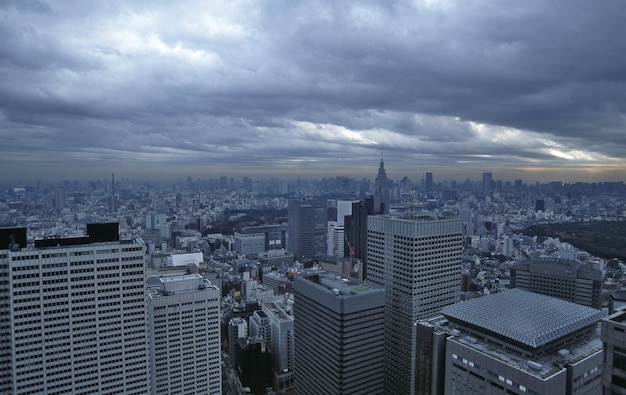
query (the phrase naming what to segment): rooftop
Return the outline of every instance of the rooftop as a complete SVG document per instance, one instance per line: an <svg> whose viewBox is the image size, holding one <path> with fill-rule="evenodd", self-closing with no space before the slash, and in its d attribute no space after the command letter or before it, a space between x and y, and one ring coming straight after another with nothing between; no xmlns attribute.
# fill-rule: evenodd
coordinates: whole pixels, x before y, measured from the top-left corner
<svg viewBox="0 0 626 395"><path fill-rule="evenodd" d="M595 309L552 297L517 289L512 289L506 291L448 306L442 310L442 314L452 321L460 321L534 348L540 347L562 337L597 323L605 317L605 311Z"/></svg>
<svg viewBox="0 0 626 395"><path fill-rule="evenodd" d="M370 292L380 292L380 288L371 285L353 278L339 274L335 272L324 272L317 275L319 279L318 284L328 289L333 290L336 295L341 295L346 296L351 295L362 294Z"/></svg>

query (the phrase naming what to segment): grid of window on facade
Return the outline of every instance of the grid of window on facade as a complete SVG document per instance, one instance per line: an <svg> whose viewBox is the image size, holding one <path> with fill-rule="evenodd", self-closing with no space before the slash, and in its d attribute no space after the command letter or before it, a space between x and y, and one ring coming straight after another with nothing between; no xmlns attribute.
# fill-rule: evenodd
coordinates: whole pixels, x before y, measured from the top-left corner
<svg viewBox="0 0 626 395"><path fill-rule="evenodd" d="M116 393L143 394L147 385L148 369L145 356L147 348L145 319L144 278L144 248L142 244L101 243L97 245L61 247L11 253L10 266L11 313L14 328L11 340L13 350L15 379L11 393L18 394L38 393L55 394L112 394Z"/></svg>

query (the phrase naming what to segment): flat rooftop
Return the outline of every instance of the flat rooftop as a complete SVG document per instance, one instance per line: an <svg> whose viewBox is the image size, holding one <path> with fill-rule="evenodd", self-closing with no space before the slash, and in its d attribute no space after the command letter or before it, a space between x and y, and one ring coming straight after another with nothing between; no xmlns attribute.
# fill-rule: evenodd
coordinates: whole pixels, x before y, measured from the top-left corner
<svg viewBox="0 0 626 395"><path fill-rule="evenodd" d="M537 348L577 331L598 323L607 315L604 311L595 309L556 298L526 291L519 289L512 289L445 307L441 312L451 322L458 321L507 338L533 348Z"/></svg>
<svg viewBox="0 0 626 395"><path fill-rule="evenodd" d="M345 296L350 295L365 294L371 292L380 292L380 288L366 283L354 278L349 277L335 272L325 272L317 274L319 281L316 283L330 290L337 290L339 294Z"/></svg>

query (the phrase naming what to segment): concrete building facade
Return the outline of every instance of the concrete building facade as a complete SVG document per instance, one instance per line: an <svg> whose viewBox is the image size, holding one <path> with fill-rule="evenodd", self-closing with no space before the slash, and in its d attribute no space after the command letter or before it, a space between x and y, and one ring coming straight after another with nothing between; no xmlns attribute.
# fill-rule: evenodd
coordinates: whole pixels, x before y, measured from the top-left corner
<svg viewBox="0 0 626 395"><path fill-rule="evenodd" d="M294 254L296 260L311 259L317 257L326 255L326 249L327 245L326 241L327 221L326 202L322 200L294 200L288 201L288 231L287 240L288 246L287 250Z"/></svg>
<svg viewBox="0 0 626 395"><path fill-rule="evenodd" d="M384 350L385 290L378 286L369 284L330 271L296 277L294 287L294 329L295 333L294 386L295 394L383 394Z"/></svg>
<svg viewBox="0 0 626 395"><path fill-rule="evenodd" d="M417 322L438 315L442 308L460 300L461 260L463 226L461 219L404 219L387 216L368 216L368 225L366 282L386 288L385 367L385 378L386 394L413 394L415 389L416 327Z"/></svg>
<svg viewBox="0 0 626 395"><path fill-rule="evenodd" d="M583 394L590 395L602 393L601 380L603 357L599 323L606 314L602 311L548 296L517 289L513 289L449 306L443 309L442 316L419 324L418 331L423 342L418 349L419 361L418 366L419 382L430 382L430 388L422 388L416 393L471 394L558 395Z"/></svg>
<svg viewBox="0 0 626 395"><path fill-rule="evenodd" d="M557 258L541 258L514 265L510 268L510 288L518 288L555 297L598 309L602 308L602 271L588 267L577 261Z"/></svg>
<svg viewBox="0 0 626 395"><path fill-rule="evenodd" d="M33 246L0 251L0 285L3 301L1 308L3 345L0 352L0 393L18 394L145 394L148 388L149 366L147 359L147 329L145 315L145 244L133 240L119 241L116 223L112 232L101 232L97 225L92 226L93 233L85 237L40 240Z"/></svg>
<svg viewBox="0 0 626 395"><path fill-rule="evenodd" d="M615 312L603 320L601 324L601 339L603 343L603 348L605 356L604 361L604 368L602 372L602 380L603 390L605 395L622 395L626 394L626 310L620 310Z"/></svg>
<svg viewBox="0 0 626 395"><path fill-rule="evenodd" d="M158 286L148 293L148 312L151 378L150 393L154 395L161 394L221 394L221 350L219 313L220 309L220 293L218 288L198 274L187 275L160 277Z"/></svg>
<svg viewBox="0 0 626 395"><path fill-rule="evenodd" d="M273 380L274 388L278 390L287 390L293 388L294 364L294 318L287 313L284 307L274 302L263 303L262 311L267 316L270 328L270 336L266 340L267 345L272 355L272 362Z"/></svg>

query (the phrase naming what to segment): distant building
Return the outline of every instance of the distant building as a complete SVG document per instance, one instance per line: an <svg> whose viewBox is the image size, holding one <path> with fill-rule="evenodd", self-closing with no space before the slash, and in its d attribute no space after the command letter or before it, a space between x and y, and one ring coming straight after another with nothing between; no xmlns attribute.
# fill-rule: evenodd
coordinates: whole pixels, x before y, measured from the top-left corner
<svg viewBox="0 0 626 395"><path fill-rule="evenodd" d="M548 296L517 289L513 289L452 305L442 309L443 318L420 323L416 331L421 342L418 348L418 383L429 383L431 388L421 387L417 394L441 393L446 394L517 394L539 395L602 394L602 373L603 355L598 323L607 315L602 311Z"/></svg>
<svg viewBox="0 0 626 395"><path fill-rule="evenodd" d="M14 249L0 249L0 294L4 302L0 306L0 337L3 345L0 349L0 393L5 394L128 394L145 395L149 387L149 374L145 295L145 244L134 240L119 240L117 223L107 224L88 224L86 237L43 239L36 240L34 247L27 248L21 241ZM5 228L1 234L14 234ZM16 242L23 238L17 234Z"/></svg>
<svg viewBox="0 0 626 395"><path fill-rule="evenodd" d="M426 172L425 175L424 186L427 191L432 191L433 189L433 173L431 172Z"/></svg>
<svg viewBox="0 0 626 395"><path fill-rule="evenodd" d="M385 216L368 216L368 224L366 281L377 285L386 289L385 352L385 379L386 393L413 394L416 385L415 378L415 326L417 322L438 315L443 307L458 302L460 298L461 274L461 260L463 229L462 221L458 218L441 220L433 219L404 219Z"/></svg>
<svg viewBox="0 0 626 395"><path fill-rule="evenodd" d="M294 394L383 394L383 375L385 290L377 286L368 284L330 272L325 272L296 277L294 287L295 336L294 365Z"/></svg>
<svg viewBox="0 0 626 395"><path fill-rule="evenodd" d="M263 251L279 250L287 248L287 236L288 226L285 224L269 224L265 225L246 227L242 228L240 234L243 235L256 235L263 234Z"/></svg>
<svg viewBox="0 0 626 395"><path fill-rule="evenodd" d="M146 230L158 230L161 239L166 239L169 237L168 232L168 227L167 216L164 214L146 214Z"/></svg>
<svg viewBox="0 0 626 395"><path fill-rule="evenodd" d="M377 175L375 181L375 186L374 195L380 198L382 202L384 213L387 214L389 213L390 205L390 201L389 182L387 178L386 172L384 168L384 162L382 158L381 159L380 164Z"/></svg>
<svg viewBox="0 0 626 395"><path fill-rule="evenodd" d="M54 206L56 210L61 210L65 207L66 203L65 188L64 186L57 186L55 190L54 202Z"/></svg>
<svg viewBox="0 0 626 395"><path fill-rule="evenodd" d="M604 367L602 375L602 383L604 390L604 394L622 394L626 393L626 311L622 310L618 310L603 320L601 324L601 337L604 347Z"/></svg>
<svg viewBox="0 0 626 395"><path fill-rule="evenodd" d="M600 270L590 268L577 261L555 258L541 258L514 265L510 268L510 287L522 289L555 297L598 309L602 308L602 274Z"/></svg>
<svg viewBox="0 0 626 395"><path fill-rule="evenodd" d="M488 172L484 172L482 175L482 189L484 193L489 193L493 192L493 180L492 173Z"/></svg>
<svg viewBox="0 0 626 395"><path fill-rule="evenodd" d="M362 273L363 279L367 277L366 268L367 270L367 218L371 215L380 215L384 213L384 205L380 196L369 196L360 202L354 202L352 205L352 214L345 217L344 232L344 239L346 243L344 250L344 257L346 252L348 256L353 250L353 258L361 260L362 264Z"/></svg>
<svg viewBox="0 0 626 395"><path fill-rule="evenodd" d="M265 236L263 233L249 234L243 234L235 231L234 236L235 243L234 247L235 251L247 257L255 257L259 254L267 251L265 245Z"/></svg>
<svg viewBox="0 0 626 395"><path fill-rule="evenodd" d="M148 293L148 311L151 377L150 394L192 393L221 394L221 366L220 315L220 290L199 274L159 277L159 286Z"/></svg>
<svg viewBox="0 0 626 395"><path fill-rule="evenodd" d="M327 219L326 202L323 200L297 200L293 199L288 201L288 234L287 238L288 246L287 250L295 255L295 258L300 261L307 258L313 258L326 255L326 241Z"/></svg>

